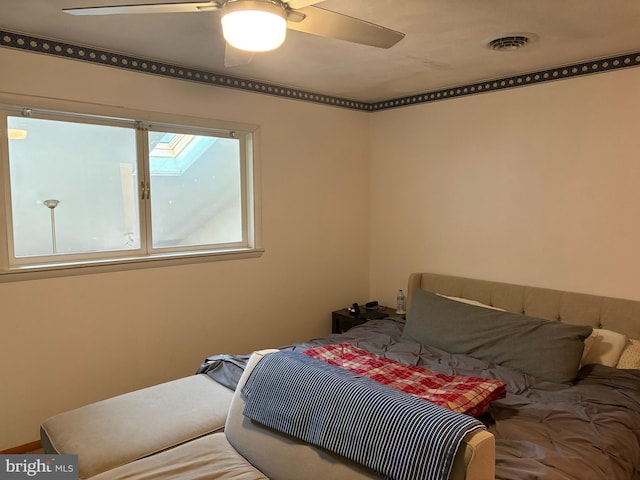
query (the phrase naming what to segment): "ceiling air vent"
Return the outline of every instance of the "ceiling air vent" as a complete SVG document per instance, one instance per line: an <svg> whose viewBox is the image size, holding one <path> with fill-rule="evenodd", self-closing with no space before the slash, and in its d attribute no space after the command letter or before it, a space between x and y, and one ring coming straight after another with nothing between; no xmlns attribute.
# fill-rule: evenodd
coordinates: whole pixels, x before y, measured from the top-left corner
<svg viewBox="0 0 640 480"><path fill-rule="evenodd" d="M501 51L510 50L515 50L524 47L529 41L529 37L521 35L513 35L511 36L507 36L495 39L489 42L488 46L492 49Z"/></svg>

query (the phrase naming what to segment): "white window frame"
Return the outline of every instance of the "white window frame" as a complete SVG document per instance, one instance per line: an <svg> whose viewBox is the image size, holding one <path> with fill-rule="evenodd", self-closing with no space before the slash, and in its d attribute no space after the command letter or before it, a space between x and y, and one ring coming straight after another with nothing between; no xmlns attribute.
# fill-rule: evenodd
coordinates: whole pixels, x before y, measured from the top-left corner
<svg viewBox="0 0 640 480"><path fill-rule="evenodd" d="M18 104L15 97L0 94L0 197L3 201L0 207L0 282L133 269L201 262L258 257L264 252L261 243L259 159L260 128L255 125L118 108L98 107L91 105L52 100L42 102L32 98L28 104L23 97ZM138 187L138 204L141 234L140 249L126 250L74 255L58 255L20 259L13 256L13 242L8 137L6 116L29 115L34 117L122 126L136 129L138 170L141 175ZM190 246L163 248L153 248L151 236L151 211L149 187L151 181L146 133L149 129L154 130L237 138L241 144L242 241L234 244L209 246Z"/></svg>

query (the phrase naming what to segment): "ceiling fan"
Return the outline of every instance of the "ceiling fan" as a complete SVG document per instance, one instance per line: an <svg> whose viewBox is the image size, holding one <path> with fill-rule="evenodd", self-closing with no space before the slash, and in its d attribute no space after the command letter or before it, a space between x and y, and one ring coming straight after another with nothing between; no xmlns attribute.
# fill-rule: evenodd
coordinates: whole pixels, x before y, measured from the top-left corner
<svg viewBox="0 0 640 480"><path fill-rule="evenodd" d="M288 29L380 48L390 48L402 39L406 34L356 18L314 6L323 0L211 0L199 2L185 2L113 5L92 7L64 8L63 12L74 15L103 15L220 11L224 38L227 43L225 53L225 67L249 63L255 52L269 51L279 47L284 41Z"/></svg>

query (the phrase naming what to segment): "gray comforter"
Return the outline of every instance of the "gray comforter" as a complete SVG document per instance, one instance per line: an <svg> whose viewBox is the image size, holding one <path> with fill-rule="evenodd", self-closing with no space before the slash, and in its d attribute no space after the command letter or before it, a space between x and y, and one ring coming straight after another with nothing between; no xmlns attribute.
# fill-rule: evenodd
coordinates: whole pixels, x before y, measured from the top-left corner
<svg viewBox="0 0 640 480"><path fill-rule="evenodd" d="M486 377L505 381L508 385L506 398L493 402L489 410L481 419L496 437L496 478L507 480L640 480L640 370L619 370L599 365L588 365L582 368L573 385L550 383L485 361L462 355L453 355L426 345L400 339L404 324L401 320L386 319L370 321L343 334L336 334L284 348L298 350L319 345L347 342L367 350L407 364L422 366L444 374ZM225 362L208 361L199 371L208 373L214 378L224 376L223 382L233 387L237 366L231 365L231 370L219 367Z"/></svg>

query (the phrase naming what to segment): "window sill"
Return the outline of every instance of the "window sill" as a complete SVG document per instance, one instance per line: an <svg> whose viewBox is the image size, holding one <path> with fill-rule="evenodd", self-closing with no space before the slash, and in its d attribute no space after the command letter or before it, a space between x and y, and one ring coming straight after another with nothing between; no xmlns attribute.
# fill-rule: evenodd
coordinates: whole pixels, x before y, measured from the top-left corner
<svg viewBox="0 0 640 480"><path fill-rule="evenodd" d="M32 280L91 274L116 272L149 268L165 267L199 263L207 263L216 261L235 260L261 257L264 252L264 248L247 248L233 250L184 254L167 254L142 257L132 257L80 262L70 262L46 265L30 266L16 266L4 271L0 271L0 283Z"/></svg>

